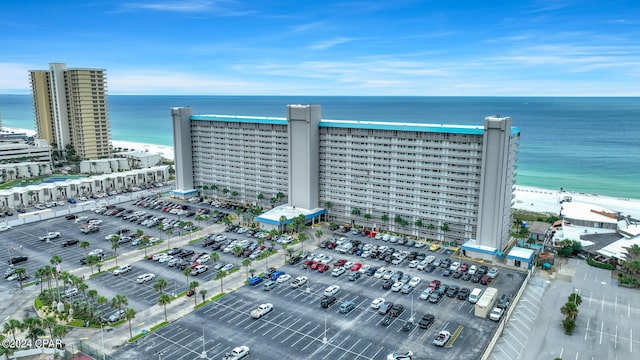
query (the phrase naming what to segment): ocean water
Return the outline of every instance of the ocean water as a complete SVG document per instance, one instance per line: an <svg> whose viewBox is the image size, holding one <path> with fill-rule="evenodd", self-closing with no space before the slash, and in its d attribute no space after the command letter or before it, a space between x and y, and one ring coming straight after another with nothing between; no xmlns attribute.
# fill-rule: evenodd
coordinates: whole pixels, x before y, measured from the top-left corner
<svg viewBox="0 0 640 360"><path fill-rule="evenodd" d="M640 198L640 98L502 97L363 97L213 96L158 96L110 95L108 105L113 139L172 146L172 133L170 123L170 107L190 106L195 114L214 114L271 116L286 117L286 104L321 104L324 119L367 120L482 125L485 116L498 114L512 117L513 125L521 130L517 183L521 185L588 193L627 198ZM4 126L34 129L31 95L0 95L0 112Z"/></svg>

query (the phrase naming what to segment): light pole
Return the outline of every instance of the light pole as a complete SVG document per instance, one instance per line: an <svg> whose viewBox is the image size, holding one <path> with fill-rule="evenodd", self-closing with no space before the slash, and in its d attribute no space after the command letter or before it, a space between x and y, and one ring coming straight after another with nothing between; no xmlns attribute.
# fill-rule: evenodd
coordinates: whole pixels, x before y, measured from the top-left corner
<svg viewBox="0 0 640 360"><path fill-rule="evenodd" d="M102 359L105 360L106 357L105 352L104 338L103 329L103 323L101 320L100 324L101 332L102 350Z"/></svg>
<svg viewBox="0 0 640 360"><path fill-rule="evenodd" d="M323 344L327 344L328 343L327 334L327 315L328 309L329 308L325 309L324 322L324 329Z"/></svg>

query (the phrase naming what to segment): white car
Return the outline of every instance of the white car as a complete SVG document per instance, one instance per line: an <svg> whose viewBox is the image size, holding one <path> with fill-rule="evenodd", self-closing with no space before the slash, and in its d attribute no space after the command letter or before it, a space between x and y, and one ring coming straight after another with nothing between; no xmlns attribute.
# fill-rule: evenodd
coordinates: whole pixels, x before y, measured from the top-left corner
<svg viewBox="0 0 640 360"><path fill-rule="evenodd" d="M381 304L385 302L385 299L383 298L377 298L372 301L370 306L374 309L378 309L379 308Z"/></svg>
<svg viewBox="0 0 640 360"><path fill-rule="evenodd" d="M407 283L410 285L414 287L414 288L418 286L420 283L422 278L415 276L411 278L411 280Z"/></svg>
<svg viewBox="0 0 640 360"><path fill-rule="evenodd" d="M170 255L166 255L159 257L158 262L160 263L164 263L169 262L169 261L174 259L174 257Z"/></svg>
<svg viewBox="0 0 640 360"><path fill-rule="evenodd" d="M460 263L458 262L453 262L450 266L449 268L451 271L455 271L459 269L460 265Z"/></svg>
<svg viewBox="0 0 640 360"><path fill-rule="evenodd" d="M290 280L291 279L291 275L287 274L284 274L277 278L276 283L280 284Z"/></svg>
<svg viewBox="0 0 640 360"><path fill-rule="evenodd" d="M371 267L371 265L367 264L363 264L361 268L358 271L361 273L366 273Z"/></svg>
<svg viewBox="0 0 640 360"><path fill-rule="evenodd" d="M428 264L429 263L425 260L421 260L423 261L420 261L416 267L417 270L424 270L425 268Z"/></svg>
<svg viewBox="0 0 640 360"><path fill-rule="evenodd" d="M4 232L12 229L13 228L9 225L1 225L0 228L0 232Z"/></svg>
<svg viewBox="0 0 640 360"><path fill-rule="evenodd" d="M249 355L249 347L245 346L240 346L235 348L224 356L223 360L238 360L243 358Z"/></svg>
<svg viewBox="0 0 640 360"><path fill-rule="evenodd" d="M499 321L501 318L504 312L504 309L498 307L494 307L489 316L490 319L494 321Z"/></svg>
<svg viewBox="0 0 640 360"><path fill-rule="evenodd" d="M195 276L201 273L208 271L209 267L206 265L198 265L194 267L191 273L191 275Z"/></svg>
<svg viewBox="0 0 640 360"><path fill-rule="evenodd" d="M416 268L420 262L417 260L412 260L408 265L409 268Z"/></svg>
<svg viewBox="0 0 640 360"><path fill-rule="evenodd" d="M98 248L91 251L86 255L90 256L92 255L94 256L98 256L104 253L103 250Z"/></svg>
<svg viewBox="0 0 640 360"><path fill-rule="evenodd" d="M333 269L331 275L335 277L338 277L346 272L345 268L343 267L338 267Z"/></svg>
<svg viewBox="0 0 640 360"><path fill-rule="evenodd" d="M430 296L433 291L433 289L431 288L425 288L427 289L423 290L419 297L420 299L425 300L429 299Z"/></svg>
<svg viewBox="0 0 640 360"><path fill-rule="evenodd" d="M136 281L139 283L144 283L148 281L151 281L155 279L156 275L152 273L146 273L138 276Z"/></svg>
<svg viewBox="0 0 640 360"><path fill-rule="evenodd" d="M391 288L391 291L395 292L399 292L405 284L402 282L398 281L393 284Z"/></svg>
<svg viewBox="0 0 640 360"><path fill-rule="evenodd" d="M425 260L428 263L426 264L430 264L434 262L436 258L434 255L430 255L426 257Z"/></svg>
<svg viewBox="0 0 640 360"><path fill-rule="evenodd" d="M75 222L76 224L85 222L89 219L88 218L87 216L81 216L77 218L74 220L74 224Z"/></svg>
<svg viewBox="0 0 640 360"><path fill-rule="evenodd" d="M297 288L307 283L308 278L305 276L300 276L296 278L295 278L291 285L292 288Z"/></svg>
<svg viewBox="0 0 640 360"><path fill-rule="evenodd" d="M413 360L414 358L414 354L411 350L406 352L395 352L387 355L387 360Z"/></svg>
<svg viewBox="0 0 640 360"><path fill-rule="evenodd" d="M340 291L340 287L337 285L332 285L327 288L326 288L324 292L324 296L332 296L336 294Z"/></svg>
<svg viewBox="0 0 640 360"><path fill-rule="evenodd" d="M104 222L103 221L98 219L93 219L95 220L91 220L87 223L90 225L100 225Z"/></svg>
<svg viewBox="0 0 640 360"><path fill-rule="evenodd" d="M111 241L111 239L115 237L119 238L120 236L116 234L109 234L104 237L105 240L110 241Z"/></svg>
<svg viewBox="0 0 640 360"><path fill-rule="evenodd" d="M468 274L470 275L474 275L477 271L477 267L476 265L472 265L469 267Z"/></svg>
<svg viewBox="0 0 640 360"><path fill-rule="evenodd" d="M113 271L113 275L117 276L127 272L131 271L131 266L129 265L123 265Z"/></svg>
<svg viewBox="0 0 640 360"><path fill-rule="evenodd" d="M384 273L386 272L386 268L385 267L381 267L374 273L373 277L378 279L383 277Z"/></svg>
<svg viewBox="0 0 640 360"><path fill-rule="evenodd" d="M269 303L265 303L260 305L259 305L257 309L251 311L251 315L254 319L258 319L262 317L273 310L273 304Z"/></svg>
<svg viewBox="0 0 640 360"><path fill-rule="evenodd" d="M45 240L52 240L61 236L60 232L49 232L45 235L40 237L39 239L44 241Z"/></svg>

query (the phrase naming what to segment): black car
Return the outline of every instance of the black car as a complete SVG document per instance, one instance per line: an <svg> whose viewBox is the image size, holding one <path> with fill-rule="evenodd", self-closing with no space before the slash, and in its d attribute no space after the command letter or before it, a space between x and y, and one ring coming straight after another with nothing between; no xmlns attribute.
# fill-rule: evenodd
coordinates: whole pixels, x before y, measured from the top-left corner
<svg viewBox="0 0 640 360"><path fill-rule="evenodd" d="M194 250L186 249L179 254L180 257L185 258L186 258L193 255L195 252Z"/></svg>
<svg viewBox="0 0 640 360"><path fill-rule="evenodd" d="M431 272L435 271L436 267L434 264L429 264L425 267L425 271L430 273Z"/></svg>
<svg viewBox="0 0 640 360"><path fill-rule="evenodd" d="M455 297L457 294L459 290L459 287L456 285L451 285L446 291L446 295L449 297Z"/></svg>
<svg viewBox="0 0 640 360"><path fill-rule="evenodd" d="M449 268L452 262L452 260L448 258L446 258L441 261L440 266L442 268Z"/></svg>
<svg viewBox="0 0 640 360"><path fill-rule="evenodd" d="M72 220L77 218L77 215L71 214L70 215L66 215L65 218L67 220Z"/></svg>
<svg viewBox="0 0 640 360"><path fill-rule="evenodd" d="M11 264L16 264L27 261L29 259L25 256L15 256L8 260L8 263Z"/></svg>
<svg viewBox="0 0 640 360"><path fill-rule="evenodd" d="M457 270L453 272L452 277L457 279L461 277L463 274L463 272L459 270Z"/></svg>
<svg viewBox="0 0 640 360"><path fill-rule="evenodd" d="M67 247L75 245L79 243L79 240L75 239L70 239L65 241L60 245L63 247Z"/></svg>
<svg viewBox="0 0 640 360"><path fill-rule="evenodd" d="M416 325L412 322L408 321L402 326L402 330L405 331L412 331L415 326Z"/></svg>
<svg viewBox="0 0 640 360"><path fill-rule="evenodd" d="M203 247L209 246L215 243L215 238L208 238L203 241L202 246Z"/></svg>
<svg viewBox="0 0 640 360"><path fill-rule="evenodd" d="M168 251L167 250L167 255L176 255L181 253L182 249L175 247L177 248L173 248Z"/></svg>
<svg viewBox="0 0 640 360"><path fill-rule="evenodd" d="M466 300L468 297L470 293L470 289L468 288L463 288L458 292L457 297L458 299L462 300Z"/></svg>
<svg viewBox="0 0 640 360"><path fill-rule="evenodd" d="M505 294L504 294L499 297L496 307L497 306L499 308L504 309L508 307L510 303L510 299L511 300L509 296Z"/></svg>
<svg viewBox="0 0 640 360"><path fill-rule="evenodd" d="M421 319L418 324L418 325L420 328L427 329L434 323L435 319L434 315L430 314L425 314Z"/></svg>
<svg viewBox="0 0 640 360"><path fill-rule="evenodd" d="M390 280L385 280L382 285L382 288L386 290L390 290L394 283L394 281L389 279Z"/></svg>
<svg viewBox="0 0 640 360"><path fill-rule="evenodd" d="M326 308L328 308L334 304L337 300L338 299L334 296L327 296L329 297L324 297L322 298L320 303L321 307Z"/></svg>
<svg viewBox="0 0 640 360"><path fill-rule="evenodd" d="M298 263L302 260L302 257L298 256L294 256L296 257L292 257L289 261L289 264L294 265Z"/></svg>
<svg viewBox="0 0 640 360"><path fill-rule="evenodd" d="M446 277L450 277L453 273L453 271L449 269L447 269L443 271L442 275Z"/></svg>
<svg viewBox="0 0 640 360"><path fill-rule="evenodd" d="M471 282L476 283L478 283L480 280L482 276L482 275L475 273L477 274L474 274L471 278Z"/></svg>
<svg viewBox="0 0 640 360"><path fill-rule="evenodd" d="M461 279L465 281L469 281L472 277L472 275L468 273L464 273L461 277Z"/></svg>
<svg viewBox="0 0 640 360"><path fill-rule="evenodd" d="M392 308L390 309L389 314L389 315L393 317L397 317L403 313L404 311L404 306L401 304L394 304Z"/></svg>

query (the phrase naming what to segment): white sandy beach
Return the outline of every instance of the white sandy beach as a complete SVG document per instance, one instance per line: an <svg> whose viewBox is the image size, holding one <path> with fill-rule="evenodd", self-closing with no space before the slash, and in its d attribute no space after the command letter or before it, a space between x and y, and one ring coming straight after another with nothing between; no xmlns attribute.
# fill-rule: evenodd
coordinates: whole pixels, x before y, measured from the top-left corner
<svg viewBox="0 0 640 360"><path fill-rule="evenodd" d="M620 198L591 194L579 193L568 191L551 190L525 186L516 186L516 190L514 208L538 212L546 212L554 214L558 214L561 206L560 202L566 196L570 196L573 202L578 202L590 204L599 207L603 210L607 210L616 212L620 212L625 215L630 215L636 219L640 219L640 199L634 199ZM174 147L133 142L121 140L112 140L113 147L118 150L118 148L151 153L160 153L162 157L172 160L174 160ZM29 135L35 135L35 130L2 127L5 132L27 133Z"/></svg>

